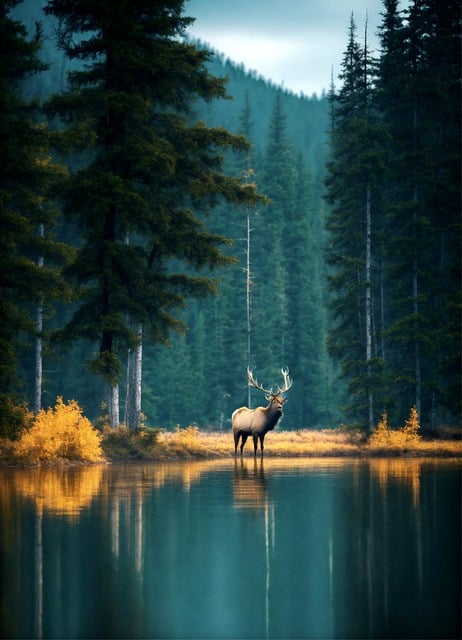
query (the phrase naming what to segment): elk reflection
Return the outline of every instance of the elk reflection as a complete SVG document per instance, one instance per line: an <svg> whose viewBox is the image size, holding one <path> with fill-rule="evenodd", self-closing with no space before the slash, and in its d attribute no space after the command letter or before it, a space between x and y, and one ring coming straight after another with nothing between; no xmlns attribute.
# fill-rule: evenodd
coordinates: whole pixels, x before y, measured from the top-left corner
<svg viewBox="0 0 462 640"><path fill-rule="evenodd" d="M243 459L237 459L234 466L233 487L234 507L252 508L256 509L263 508L267 505L268 501L267 486L265 475L263 460L254 459L248 462Z"/></svg>
<svg viewBox="0 0 462 640"><path fill-rule="evenodd" d="M265 475L263 457L258 462L255 457L252 463L241 458L234 463L233 492L234 504L235 508L253 509L259 512L263 512L263 521L265 560L265 585L264 589L266 637L269 638L269 614L270 610L269 601L271 570L271 556L275 546L275 510L274 503L269 499L267 483Z"/></svg>

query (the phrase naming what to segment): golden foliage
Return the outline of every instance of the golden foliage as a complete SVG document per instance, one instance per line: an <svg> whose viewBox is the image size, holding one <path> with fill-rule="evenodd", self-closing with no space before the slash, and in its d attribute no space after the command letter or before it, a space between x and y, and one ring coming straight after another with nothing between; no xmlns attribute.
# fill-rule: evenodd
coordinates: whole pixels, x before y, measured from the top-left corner
<svg viewBox="0 0 462 640"><path fill-rule="evenodd" d="M387 413L383 414L376 428L371 435L368 443L370 448L386 449L387 448L405 449L416 445L420 441L419 428L420 430L419 417L415 406L411 410L409 418L405 422L404 428L396 429L390 429L387 422Z"/></svg>
<svg viewBox="0 0 462 640"><path fill-rule="evenodd" d="M408 439L415 440L420 438L419 433L418 434L420 428L419 417L415 405L411 410L409 418L405 421L405 425L402 430Z"/></svg>
<svg viewBox="0 0 462 640"><path fill-rule="evenodd" d="M103 460L103 454L101 446L101 437L83 413L77 402L73 400L64 405L62 397L58 397L55 408L43 409L37 415L30 429L23 431L15 447L16 455L32 462L62 460L74 460L96 462Z"/></svg>

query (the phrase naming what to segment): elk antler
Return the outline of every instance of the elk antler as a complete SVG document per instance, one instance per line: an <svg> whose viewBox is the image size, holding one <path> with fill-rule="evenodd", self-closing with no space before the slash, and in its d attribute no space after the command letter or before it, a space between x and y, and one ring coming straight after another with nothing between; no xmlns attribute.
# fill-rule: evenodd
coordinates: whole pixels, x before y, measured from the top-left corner
<svg viewBox="0 0 462 640"><path fill-rule="evenodd" d="M278 393L284 393L289 390L292 386L293 382L289 375L289 369L286 369L282 368L281 371L282 374L284 379L284 384L282 388L278 386Z"/></svg>
<svg viewBox="0 0 462 640"><path fill-rule="evenodd" d="M247 368L248 384L248 385L253 387L262 391L268 396L274 395L272 391L272 388L271 390L267 390L262 387L255 378L254 379L253 373L250 368Z"/></svg>

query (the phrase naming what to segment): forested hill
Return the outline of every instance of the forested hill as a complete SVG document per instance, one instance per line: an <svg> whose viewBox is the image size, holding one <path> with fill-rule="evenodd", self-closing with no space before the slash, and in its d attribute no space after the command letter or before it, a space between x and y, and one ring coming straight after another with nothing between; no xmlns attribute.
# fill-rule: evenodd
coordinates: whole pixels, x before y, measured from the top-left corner
<svg viewBox="0 0 462 640"><path fill-rule="evenodd" d="M144 364L144 412L157 423L169 425L191 421L213 428L229 428L231 414L235 407L247 403L246 368L249 361L260 382L267 388L282 384L280 367L288 366L295 381L285 408L284 428L331 426L341 418L339 410L343 397L333 364L327 352L328 317L324 252L326 239L324 227L325 207L322 196L327 152L329 109L327 98L297 96L236 65L215 51L209 66L213 75L226 78L230 100L199 104L195 114L209 126L221 126L233 132L245 134L252 144L250 157L230 159L227 170L238 175L249 170L259 190L272 199L269 206L247 211L220 206L206 224L234 241L230 251L240 262L219 274L220 288L217 297L190 304L185 317L189 328L186 338L173 338L172 348L148 348ZM253 391L251 405L266 403L263 393Z"/></svg>
<svg viewBox="0 0 462 640"><path fill-rule="evenodd" d="M319 98L297 95L265 79L255 71L246 69L242 64L238 65L218 52L212 49L213 57L209 66L212 73L220 77L225 76L228 80L228 92L232 100L212 103L200 109L209 124L223 126L233 131L242 131L241 116L246 104L246 94L248 97L252 114L251 136L257 154L261 156L264 152L268 134L268 129L276 94L280 94L286 119L286 134L305 155L315 175L324 172L328 126L328 110L327 99L325 95ZM206 44L198 42L198 46L206 47Z"/></svg>
<svg viewBox="0 0 462 640"><path fill-rule="evenodd" d="M169 427L194 423L211 428L229 428L232 410L247 402L246 368L249 361L254 368L256 377L267 388L282 383L280 368L288 365L294 382L285 411L284 427L330 426L338 417L339 389L326 348L327 322L323 250L324 238L324 208L321 193L327 150L328 102L325 96L309 98L295 95L236 65L214 51L209 64L210 72L215 76L228 78L227 89L230 99L194 103L192 118L202 120L209 127L219 126L236 133L244 133L253 145L251 156L236 155L228 159L227 172L237 175L250 171L259 191L271 198L270 206L248 210L219 205L205 222L210 229L231 239L233 243L228 252L239 259L234 266L217 271L218 296L189 301L183 317L188 328L185 336L172 335L170 345L143 345L143 410L148 424ZM44 361L43 405L52 405L57 395L78 400L91 417L99 416L104 395L103 385L89 373L85 364L96 346L79 343L66 353L56 351ZM42 23L44 34L41 56L50 66L49 70L30 78L25 90L28 97L38 95L43 99L64 89L70 64L56 48L51 19L41 13L40 3L29 0L15 8L15 14L32 33L38 20ZM21 362L27 398L32 396L33 349ZM58 310L48 321L48 328L59 328L69 312ZM250 223L250 278L247 283L247 215ZM60 230L67 242L78 243L74 230L64 227ZM125 383L120 384L120 407L122 420L125 412ZM265 404L262 392L253 392L252 404Z"/></svg>

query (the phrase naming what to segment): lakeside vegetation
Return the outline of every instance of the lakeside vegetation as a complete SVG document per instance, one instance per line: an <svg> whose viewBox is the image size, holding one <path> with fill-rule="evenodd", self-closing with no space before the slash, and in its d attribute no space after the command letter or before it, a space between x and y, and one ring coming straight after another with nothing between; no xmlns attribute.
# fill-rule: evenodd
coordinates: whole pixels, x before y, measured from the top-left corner
<svg viewBox="0 0 462 640"><path fill-rule="evenodd" d="M114 429L104 426L97 428L85 417L77 402L73 400L65 404L59 396L54 408L40 411L36 417L30 416L29 425L16 440L6 439L0 440L0 465L22 466L142 461L160 461L232 457L234 449L231 431L202 431L197 426L179 427L173 431L144 427L136 431L128 429L124 426ZM344 427L317 430L305 429L288 431L276 430L270 434L264 457L296 458L305 457L390 457L394 456L423 457L435 456L462 457L462 443L459 430L442 430L432 438L421 437L419 419L416 409L412 408L410 414L403 427L396 429L389 427L385 413L372 433L368 438L361 430ZM249 441L244 452L245 457L253 456L253 444Z"/></svg>

